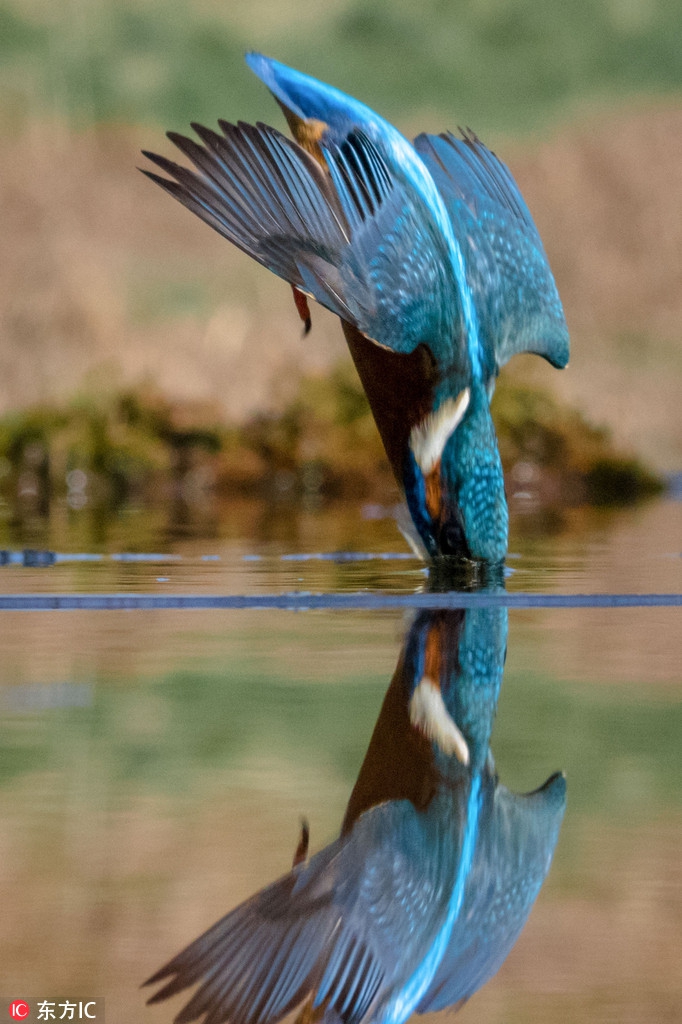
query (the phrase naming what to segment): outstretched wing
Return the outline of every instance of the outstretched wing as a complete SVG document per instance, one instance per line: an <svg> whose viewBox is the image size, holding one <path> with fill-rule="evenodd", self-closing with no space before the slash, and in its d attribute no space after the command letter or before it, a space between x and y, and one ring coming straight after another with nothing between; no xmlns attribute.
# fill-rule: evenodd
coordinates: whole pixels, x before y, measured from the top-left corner
<svg viewBox="0 0 682 1024"><path fill-rule="evenodd" d="M148 1002L155 1003L170 997L199 982L201 986L190 1001L175 1018L176 1024L193 1021L206 1014L206 1020L215 1023L229 1020L233 1024L260 1024L278 1020L305 998L313 985L321 950L329 943L337 922L328 893L320 895L317 901L308 900L307 915L291 915L291 901L297 878L293 871L235 909L175 957L146 983L168 982Z"/></svg>
<svg viewBox="0 0 682 1024"><path fill-rule="evenodd" d="M337 279L341 255L349 243L348 226L324 172L307 153L276 130L266 126L236 125L221 122L222 135L197 124L192 126L205 145L171 131L167 137L194 163L195 171L150 152L143 153L175 180L170 180L147 171L143 172L209 225L247 254L282 278L302 288L307 267L320 264L326 268L324 291L319 287L316 298L339 315L348 316L352 313L343 299L341 281Z"/></svg>
<svg viewBox="0 0 682 1024"><path fill-rule="evenodd" d="M431 1012L462 1004L497 972L511 950L524 926L550 866L565 808L566 784L562 774L553 775L538 791L523 795L515 794L491 780L494 786L480 819L480 833L471 873L467 881L462 909L449 940L448 946L429 989L416 1010L420 1013Z"/></svg>
<svg viewBox="0 0 682 1024"><path fill-rule="evenodd" d="M453 873L458 852L448 831L417 812L408 801L393 801L368 810L350 832L232 911L150 978L147 984L167 982L149 1001L156 1003L199 983L199 989L175 1018L176 1024L188 1024L206 1014L204 1024L273 1024L315 992L315 1006L324 1005L328 1018L347 1024L358 1024L377 1001L391 994L422 960L438 928L442 909L437 898L444 868L442 856L429 856L435 827L440 837L439 855L445 847L445 870Z"/></svg>
<svg viewBox="0 0 682 1024"><path fill-rule="evenodd" d="M421 133L413 144L433 177L452 218L455 232L464 247L467 279L474 295L483 342L493 353L497 366L501 367L515 354L528 351L541 355L558 368L565 366L569 357L568 331L557 290L537 228L509 170L472 132L465 132L460 140L450 133L435 136Z"/></svg>
<svg viewBox="0 0 682 1024"><path fill-rule="evenodd" d="M269 126L221 123L222 135L194 124L203 145L171 132L169 137L195 165L191 170L153 153L144 154L171 177L144 172L185 206L254 259L311 296L379 344L401 353L410 353L423 341L450 363L463 356L458 293L443 240L424 210L423 202L389 168L378 147L359 129L352 130L342 141L322 139L326 171L304 149Z"/></svg>

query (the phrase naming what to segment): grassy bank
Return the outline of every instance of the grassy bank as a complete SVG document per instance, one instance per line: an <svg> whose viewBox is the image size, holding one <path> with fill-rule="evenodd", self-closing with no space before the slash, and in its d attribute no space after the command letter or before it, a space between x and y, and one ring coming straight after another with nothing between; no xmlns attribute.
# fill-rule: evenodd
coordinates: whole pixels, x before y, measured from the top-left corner
<svg viewBox="0 0 682 1024"><path fill-rule="evenodd" d="M349 498L386 502L397 498L396 488L363 392L353 369L345 362L329 375L303 378L298 394L280 414L259 415L238 426L219 420L209 405L173 403L150 390L112 394L107 400L83 397L61 407L44 407L12 414L0 420L0 490L11 503L35 504L54 495L66 495L71 507L120 505L130 500L153 502L161 496L179 495L196 504L218 495L270 496L294 500ZM540 506L629 503L656 492L662 485L636 458L618 452L606 431L591 427L583 418L542 391L503 380L493 402L509 489L530 494Z"/></svg>

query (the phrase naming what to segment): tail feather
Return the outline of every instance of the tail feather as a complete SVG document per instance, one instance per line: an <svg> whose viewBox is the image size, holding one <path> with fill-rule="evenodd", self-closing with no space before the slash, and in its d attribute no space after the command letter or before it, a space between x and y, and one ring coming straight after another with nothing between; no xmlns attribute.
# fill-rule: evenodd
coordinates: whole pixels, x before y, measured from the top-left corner
<svg viewBox="0 0 682 1024"><path fill-rule="evenodd" d="M258 53L248 53L245 58L249 67L264 83L289 117L293 114L297 118L305 121L312 118L324 123L339 141L355 126L366 126L370 124L378 124L381 120L373 111L354 98L329 85L286 65Z"/></svg>

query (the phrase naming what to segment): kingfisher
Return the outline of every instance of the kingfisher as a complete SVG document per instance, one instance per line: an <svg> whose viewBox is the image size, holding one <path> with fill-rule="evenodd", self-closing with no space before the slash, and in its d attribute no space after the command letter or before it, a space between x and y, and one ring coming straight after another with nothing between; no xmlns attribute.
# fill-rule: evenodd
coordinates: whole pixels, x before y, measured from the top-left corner
<svg viewBox="0 0 682 1024"><path fill-rule="evenodd" d="M154 1004L198 984L195 994L175 1018L176 1024L188 1024L201 1018L207 1024L274 1024L298 1008L297 1024L404 1024L410 1015L462 1004L498 970L520 934L550 867L565 808L565 777L557 772L532 794L514 794L499 782L489 747L506 652L507 616L505 608L421 612L411 626L348 805L338 838L308 859L308 829L304 825L291 870L230 912L153 976L147 984L165 983L150 1000Z"/></svg>
<svg viewBox="0 0 682 1024"><path fill-rule="evenodd" d="M291 284L299 314L310 329L309 297L338 315L393 471L405 497L422 553L433 561L443 556L499 564L507 551L508 517L503 475L490 404L498 371L515 353L534 352L561 368L569 361L568 331L558 293L537 228L508 168L470 130L408 139L369 107L331 86L258 53L249 53L245 60L271 91L285 115L294 139L265 124L219 122L219 132L193 123L199 142L171 131L167 136L192 163L192 169L145 150L144 154L168 176L143 172L238 248Z"/></svg>

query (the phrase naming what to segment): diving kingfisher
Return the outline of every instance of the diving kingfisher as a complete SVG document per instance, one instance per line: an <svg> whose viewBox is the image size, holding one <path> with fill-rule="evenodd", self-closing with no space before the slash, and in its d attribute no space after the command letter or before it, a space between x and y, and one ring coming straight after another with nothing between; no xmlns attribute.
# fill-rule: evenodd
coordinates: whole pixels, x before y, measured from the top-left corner
<svg viewBox="0 0 682 1024"><path fill-rule="evenodd" d="M220 132L192 124L202 144L171 131L167 136L195 166L191 170L153 152L144 154L170 177L143 172L233 244L292 285L299 315L310 328L309 296L338 315L390 462L404 494L423 551L430 560L443 556L501 563L507 551L508 515L502 468L489 404L499 370L514 353L534 352L561 369L569 359L568 332L559 296L537 229L508 168L471 132L419 135L412 143L364 104L326 84L258 53L245 58L282 107L295 141L268 125L219 122Z"/></svg>

